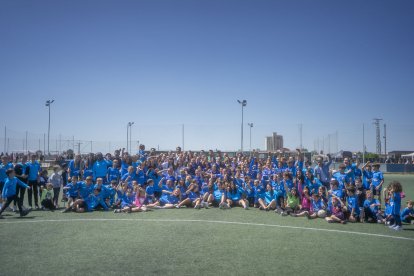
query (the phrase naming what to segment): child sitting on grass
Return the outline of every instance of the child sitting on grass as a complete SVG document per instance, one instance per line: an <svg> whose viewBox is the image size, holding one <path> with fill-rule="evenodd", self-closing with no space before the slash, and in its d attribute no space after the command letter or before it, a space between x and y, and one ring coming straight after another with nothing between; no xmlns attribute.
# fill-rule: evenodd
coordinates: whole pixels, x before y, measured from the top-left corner
<svg viewBox="0 0 414 276"><path fill-rule="evenodd" d="M53 184L47 182L46 187L41 187L41 202L42 210L48 210L53 211L55 210L55 206L53 200L54 193L53 192Z"/></svg>
<svg viewBox="0 0 414 276"><path fill-rule="evenodd" d="M343 211L344 205L340 198L334 195L332 195L331 202L332 200L331 207L331 214L330 216L325 218L328 223L332 223L337 222L343 224L345 224L346 223L345 218Z"/></svg>
<svg viewBox="0 0 414 276"><path fill-rule="evenodd" d="M407 207L403 210L401 214L401 218L402 222L414 224L414 214L413 203L414 203L411 199L410 201L407 201Z"/></svg>
<svg viewBox="0 0 414 276"><path fill-rule="evenodd" d="M364 214L364 218L365 222L374 222L383 223L384 219L381 214L379 210L380 204L379 200L374 198L372 193L369 189L366 192L366 199L363 204Z"/></svg>

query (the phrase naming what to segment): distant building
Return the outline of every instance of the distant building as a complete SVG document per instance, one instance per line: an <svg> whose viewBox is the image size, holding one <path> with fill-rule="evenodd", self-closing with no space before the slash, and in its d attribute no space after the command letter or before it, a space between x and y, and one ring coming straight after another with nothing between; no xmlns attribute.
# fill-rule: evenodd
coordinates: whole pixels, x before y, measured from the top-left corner
<svg viewBox="0 0 414 276"><path fill-rule="evenodd" d="M277 133L275 132L273 132L272 136L267 137L265 138L265 142L266 150L269 151L276 151L283 148L283 136L281 135L277 135Z"/></svg>

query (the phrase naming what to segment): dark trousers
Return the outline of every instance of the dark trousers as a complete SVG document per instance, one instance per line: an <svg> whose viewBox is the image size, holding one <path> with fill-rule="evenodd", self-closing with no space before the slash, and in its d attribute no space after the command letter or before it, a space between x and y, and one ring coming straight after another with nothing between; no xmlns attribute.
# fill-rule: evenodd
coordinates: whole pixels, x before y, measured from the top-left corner
<svg viewBox="0 0 414 276"><path fill-rule="evenodd" d="M46 209L54 210L55 208L55 206L52 200L53 199L44 199L41 203L43 207L48 208Z"/></svg>
<svg viewBox="0 0 414 276"><path fill-rule="evenodd" d="M56 207L58 207L58 199L60 191L60 187L56 188L53 188L54 194L53 198L53 202Z"/></svg>
<svg viewBox="0 0 414 276"><path fill-rule="evenodd" d="M37 180L31 181L29 179L28 185L33 188L31 189L29 189L28 192L28 198L29 206L32 207L32 194L33 194L35 205L38 206L39 194L38 188L39 186Z"/></svg>
<svg viewBox="0 0 414 276"><path fill-rule="evenodd" d="M23 205L24 198L25 194L26 188L20 187L22 186L17 185L16 190L16 195L18 196L14 201L15 206L18 205L17 199L18 200L20 201L20 205Z"/></svg>
<svg viewBox="0 0 414 276"><path fill-rule="evenodd" d="M0 216L6 208L10 205L12 201L16 200L20 214L22 214L23 210L22 211L22 206L19 199L17 195L12 195L14 196L7 197L6 202L2 207L0 210Z"/></svg>
<svg viewBox="0 0 414 276"><path fill-rule="evenodd" d="M277 208L284 208L284 197L282 196L277 196L276 200L276 204Z"/></svg>

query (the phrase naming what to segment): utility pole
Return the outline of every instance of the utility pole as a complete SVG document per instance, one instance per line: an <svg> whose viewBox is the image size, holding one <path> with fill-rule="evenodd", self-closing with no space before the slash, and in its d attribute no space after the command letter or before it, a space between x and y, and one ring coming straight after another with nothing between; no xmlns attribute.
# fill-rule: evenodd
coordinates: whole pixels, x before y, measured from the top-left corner
<svg viewBox="0 0 414 276"><path fill-rule="evenodd" d="M25 140L26 154L27 156L28 152L28 131L26 131Z"/></svg>
<svg viewBox="0 0 414 276"><path fill-rule="evenodd" d="M362 128L363 136L363 146L362 144L363 148L363 159L362 163L365 164L365 127L363 123L363 130Z"/></svg>
<svg viewBox="0 0 414 276"><path fill-rule="evenodd" d="M386 129L386 125L384 122L384 137L383 135L384 141L384 151L385 151L384 153L387 158L387 138Z"/></svg>
<svg viewBox="0 0 414 276"><path fill-rule="evenodd" d="M185 140L183 139L185 139L184 134L185 136L184 128L184 124L182 124L182 151L184 151L184 144Z"/></svg>
<svg viewBox="0 0 414 276"><path fill-rule="evenodd" d="M50 145L50 112L51 104L55 101L53 100L47 100L45 105L47 106L45 107L48 107L49 114L48 129L48 155L50 155L50 147L49 149Z"/></svg>
<svg viewBox="0 0 414 276"><path fill-rule="evenodd" d="M244 108L247 104L247 101L245 100L239 101L241 100L237 100L240 105L241 103L242 113L241 130L241 151L243 154L243 127L244 121L243 123L244 117Z"/></svg>
<svg viewBox="0 0 414 276"><path fill-rule="evenodd" d="M7 141L7 129L5 125L4 130L4 154L6 153L7 145L6 147Z"/></svg>
<svg viewBox="0 0 414 276"><path fill-rule="evenodd" d="M299 128L300 140L300 149L302 150L303 149L302 138L302 124L299 124Z"/></svg>
<svg viewBox="0 0 414 276"><path fill-rule="evenodd" d="M250 148L250 153L252 150L251 141L251 139L252 141L251 136L253 125L253 123L248 123L248 125L250 128L250 142L249 140Z"/></svg>
<svg viewBox="0 0 414 276"><path fill-rule="evenodd" d="M380 155L381 153L381 143L380 126L380 121L382 121L382 119L378 118L374 118L374 124L376 128L376 153Z"/></svg>

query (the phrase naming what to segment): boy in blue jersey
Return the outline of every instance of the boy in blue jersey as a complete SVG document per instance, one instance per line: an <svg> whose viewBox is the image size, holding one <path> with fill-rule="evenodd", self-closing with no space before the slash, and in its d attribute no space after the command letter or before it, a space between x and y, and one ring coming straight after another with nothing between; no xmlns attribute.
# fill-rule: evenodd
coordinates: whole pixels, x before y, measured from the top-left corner
<svg viewBox="0 0 414 276"><path fill-rule="evenodd" d="M119 165L118 160L114 160L112 163L112 166L108 168L107 175L107 179L108 183L110 183L114 180L117 182L119 182L120 178L121 178Z"/></svg>
<svg viewBox="0 0 414 276"><path fill-rule="evenodd" d="M63 191L65 191L68 199L68 205L66 209L62 211L63 213L68 212L72 210L72 206L74 202L78 199L79 195L80 183L78 183L78 178L77 176L73 176L71 179L71 183L68 183L64 188L63 186Z"/></svg>
<svg viewBox="0 0 414 276"><path fill-rule="evenodd" d="M150 178L147 182L148 184L145 190L145 199L144 204L152 204L156 202L155 193L154 185L154 181L151 179Z"/></svg>
<svg viewBox="0 0 414 276"><path fill-rule="evenodd" d="M360 214L360 209L358 205L358 200L356 195L356 191L355 187L351 186L347 189L347 211L343 214L345 214L345 216L349 222L357 222L359 218Z"/></svg>
<svg viewBox="0 0 414 276"><path fill-rule="evenodd" d="M403 210L401 214L401 218L402 222L409 223L413 224L414 222L414 216L413 201L411 200L409 201L407 201L407 207Z"/></svg>
<svg viewBox="0 0 414 276"><path fill-rule="evenodd" d="M346 187L350 184L350 180L349 176L345 172L346 167L345 164L340 164L339 167L339 171L333 174L333 178L334 178L337 180L339 185L338 188L342 189L344 194L345 194Z"/></svg>
<svg viewBox="0 0 414 276"><path fill-rule="evenodd" d="M28 190L28 201L30 209L32 208L32 193L33 195L36 209L40 209L38 202L38 197L39 193L38 191L39 185L39 181L40 177L39 174L41 171L41 167L37 160L36 159L36 155L32 155L31 157L31 161L26 164L29 168L28 183L28 185L32 188Z"/></svg>
<svg viewBox="0 0 414 276"><path fill-rule="evenodd" d="M373 198L372 192L369 189L366 193L366 199L363 204L364 212L364 218L365 222L369 222L370 220L373 222L383 223L384 219L379 211L379 208L381 205L378 199Z"/></svg>
<svg viewBox="0 0 414 276"><path fill-rule="evenodd" d="M369 190L371 186L373 174L372 171L372 167L369 161L362 167L363 183L363 185L365 190Z"/></svg>
<svg viewBox="0 0 414 276"><path fill-rule="evenodd" d="M6 177L4 185L2 192L2 195L6 200L5 204L1 207L0 212L0 219L4 219L1 215L5 209L9 206L12 201L16 200L20 214L21 217L28 215L28 211L23 209L20 201L17 197L16 192L16 186L19 185L19 186L28 189L32 189L27 185L15 177L15 173L13 169L9 168L6 172L7 179Z"/></svg>
<svg viewBox="0 0 414 276"><path fill-rule="evenodd" d="M370 188L373 193L373 196L377 196L381 204L381 195L382 187L384 182L384 178L382 172L378 169L380 168L380 164L378 163L374 163L373 165L372 180Z"/></svg>

